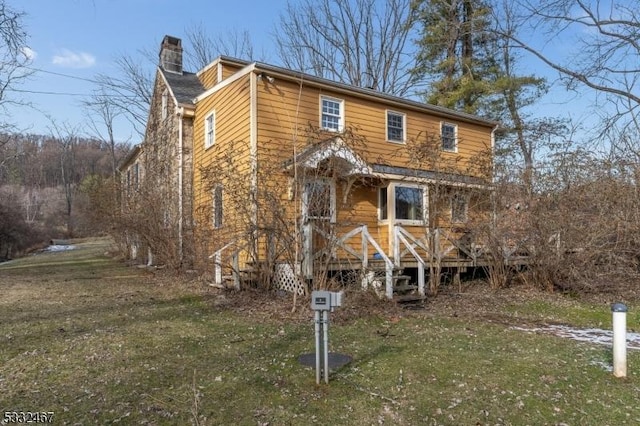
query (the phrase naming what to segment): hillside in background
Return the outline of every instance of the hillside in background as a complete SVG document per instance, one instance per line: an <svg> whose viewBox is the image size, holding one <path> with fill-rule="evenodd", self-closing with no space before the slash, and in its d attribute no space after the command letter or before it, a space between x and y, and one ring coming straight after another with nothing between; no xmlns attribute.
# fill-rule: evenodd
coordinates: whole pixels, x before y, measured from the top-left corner
<svg viewBox="0 0 640 426"><path fill-rule="evenodd" d="M115 202L115 192L107 190L116 182L116 165L130 149L126 144L112 146L98 140L70 134L59 137L28 134L1 134L0 139L0 259L8 259L52 238L80 236L104 232L105 222L96 219L96 206Z"/></svg>

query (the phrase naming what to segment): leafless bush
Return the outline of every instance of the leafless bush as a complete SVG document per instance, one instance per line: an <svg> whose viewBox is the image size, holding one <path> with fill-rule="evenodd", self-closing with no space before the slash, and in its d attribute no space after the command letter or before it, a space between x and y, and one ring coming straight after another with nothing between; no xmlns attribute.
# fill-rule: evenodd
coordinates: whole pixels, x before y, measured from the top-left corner
<svg viewBox="0 0 640 426"><path fill-rule="evenodd" d="M581 150L559 154L538 177L538 192L531 198L514 196L512 204L505 203L503 199L498 211L512 211L509 229L518 231L529 261L526 274L522 277L537 286L550 291L557 290L581 293L617 291L621 285L629 287L638 278L640 261L640 191L637 186L640 167L626 159L602 159ZM513 212L514 206L518 206L518 212Z"/></svg>
<svg viewBox="0 0 640 426"><path fill-rule="evenodd" d="M359 184L344 175L346 166L340 158L329 157L313 167L305 167L305 155L330 145L338 137L345 146L356 151L362 147L363 140L354 129L347 129L340 134L325 132L311 126L303 130L300 142L272 141L257 164L255 177L248 171L242 152L243 142L229 142L230 146L218 153L214 160L200 171L204 184L204 193L215 197L216 187L223 193L225 213L221 219L215 217L215 201L200 205L195 214L200 224L209 224L209 230L198 243L206 253L213 253L231 243L228 252L240 251L245 257L241 260L252 268L251 281L263 289L273 289L277 265L287 265L303 284L310 278L314 288L326 288L332 284L328 280L328 272L336 251L335 243L338 232L353 223L349 207L352 203L347 190ZM235 268L232 256L220 259L227 270ZM309 254L306 244L315 244L313 254L323 253L313 258L304 258ZM291 147L289 158L282 158L282 143ZM313 264L313 276L306 276L305 265ZM336 206L329 205L329 191L334 192ZM321 184L331 180L344 184L331 187ZM309 233L307 226L314 225L314 233ZM340 221L334 221L336 212L340 212Z"/></svg>

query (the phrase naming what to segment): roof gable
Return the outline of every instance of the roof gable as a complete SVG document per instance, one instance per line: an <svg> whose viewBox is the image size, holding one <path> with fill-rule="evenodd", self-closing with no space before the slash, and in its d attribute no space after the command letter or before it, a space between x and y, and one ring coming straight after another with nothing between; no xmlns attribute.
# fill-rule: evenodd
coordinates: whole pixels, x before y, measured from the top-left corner
<svg viewBox="0 0 640 426"><path fill-rule="evenodd" d="M371 175L371 169L367 163L350 147L346 143L340 136L337 136L309 146L304 150L293 158L286 162L285 166L288 170L294 167L300 167L306 169L318 169L329 160L330 161L340 160L340 174L345 176L356 175Z"/></svg>
<svg viewBox="0 0 640 426"><path fill-rule="evenodd" d="M168 72L160 68L160 72L168 86L175 99L178 104L183 104L194 105L193 100L204 91L204 88L196 74L187 72L179 74Z"/></svg>

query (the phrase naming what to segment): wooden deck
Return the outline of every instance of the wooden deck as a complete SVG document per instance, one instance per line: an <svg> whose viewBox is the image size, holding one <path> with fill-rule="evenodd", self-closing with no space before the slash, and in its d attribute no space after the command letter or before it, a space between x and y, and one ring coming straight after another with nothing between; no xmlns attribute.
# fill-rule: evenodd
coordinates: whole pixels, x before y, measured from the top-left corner
<svg viewBox="0 0 640 426"><path fill-rule="evenodd" d="M372 258L365 262L366 266L360 261L355 261L335 260L327 262L327 270L332 271L357 270L363 269L363 267L382 270L385 268L385 261ZM490 265L490 262L485 258L472 259L458 258L453 257L449 258L445 258L440 261L440 266L444 268L466 268L485 267ZM513 267L526 266L530 261L530 257L521 255L511 257L505 261L506 264ZM399 269L412 268L419 268L421 263L415 260L402 260L398 267ZM431 265L429 261L424 261L427 270Z"/></svg>
<svg viewBox="0 0 640 426"><path fill-rule="evenodd" d="M326 230L309 228L303 231L307 242L323 238L327 241L315 250L312 244L305 246L303 259L299 266L299 275L291 273L290 281L297 283L300 276L309 281L316 278L318 273L329 273L341 271L358 271L364 286L371 282L384 283L384 294L389 300L393 298L404 270L408 269L416 271L417 278L415 284L419 296L424 298L426 277L433 270L437 275L444 269L453 269L456 276L470 268L489 267L494 263L483 245L458 238L442 229L427 230L420 236L413 235L399 225L394 226L391 253L387 253L383 248L370 234L365 224L354 228L340 235L328 235ZM246 265L239 265L239 253L247 248L243 245L233 241L210 256L215 262L215 284L222 284L223 278L222 271L225 264L222 255L225 250L232 252L226 265L231 265L231 273L235 288L240 288L241 272L246 270ZM527 265L530 261L525 249L506 245L500 249L503 264L518 268ZM272 259L271 263L291 263L284 260Z"/></svg>

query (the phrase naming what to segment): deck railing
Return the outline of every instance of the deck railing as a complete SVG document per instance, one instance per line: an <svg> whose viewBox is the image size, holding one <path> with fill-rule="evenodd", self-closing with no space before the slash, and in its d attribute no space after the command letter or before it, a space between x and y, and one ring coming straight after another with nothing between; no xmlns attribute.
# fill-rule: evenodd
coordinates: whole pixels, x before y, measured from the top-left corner
<svg viewBox="0 0 640 426"><path fill-rule="evenodd" d="M321 259L336 259L338 250L345 260L354 260L359 263L363 271L367 271L371 259L382 260L384 264L385 278L385 296L389 298L393 297L393 277L394 269L402 269L405 258L409 256L417 263L418 294L425 296L425 270L430 267L440 267L444 261L456 261L464 260L465 265L478 266L487 254L486 248L443 228L427 229L419 236L414 235L401 225L394 225L392 235L392 256L388 255L370 233L366 225L360 225L340 235L309 223L303 231L305 238L311 239L314 235L325 240L320 250L309 245L310 252L303 254L301 268L306 279L313 278L314 268ZM221 285L223 281L223 266L230 264L223 262L223 254L230 251L231 271L235 288L240 289L240 274L239 259L240 253L249 249L252 241L256 241L258 234L254 234L236 238L213 253L210 257L214 262L215 273L214 277L215 283ZM520 245L504 245L502 249L505 263L520 249ZM376 251L370 257L370 247Z"/></svg>
<svg viewBox="0 0 640 426"><path fill-rule="evenodd" d="M231 252L232 275L234 282L234 289L239 290L240 288L239 255L241 251L247 249L249 245L249 241L242 242L242 238L236 238L213 253L209 258L214 260L214 282L218 285L223 285L223 264L222 257L224 252L233 249L232 254Z"/></svg>
<svg viewBox="0 0 640 426"><path fill-rule="evenodd" d="M332 233L329 233L310 224L311 227L310 232L315 233L325 239L328 244L322 250L318 250L310 256L311 262L326 255L333 256L337 249L341 249L348 253L360 263L364 271L369 267L369 244L376 250L377 257L384 261L385 267L385 296L389 298L393 297L393 278L394 262L387 256L385 252L376 240L370 234L366 225L361 225L347 232L343 235L339 237ZM358 236L359 233L361 237L358 249L354 248L348 241Z"/></svg>

